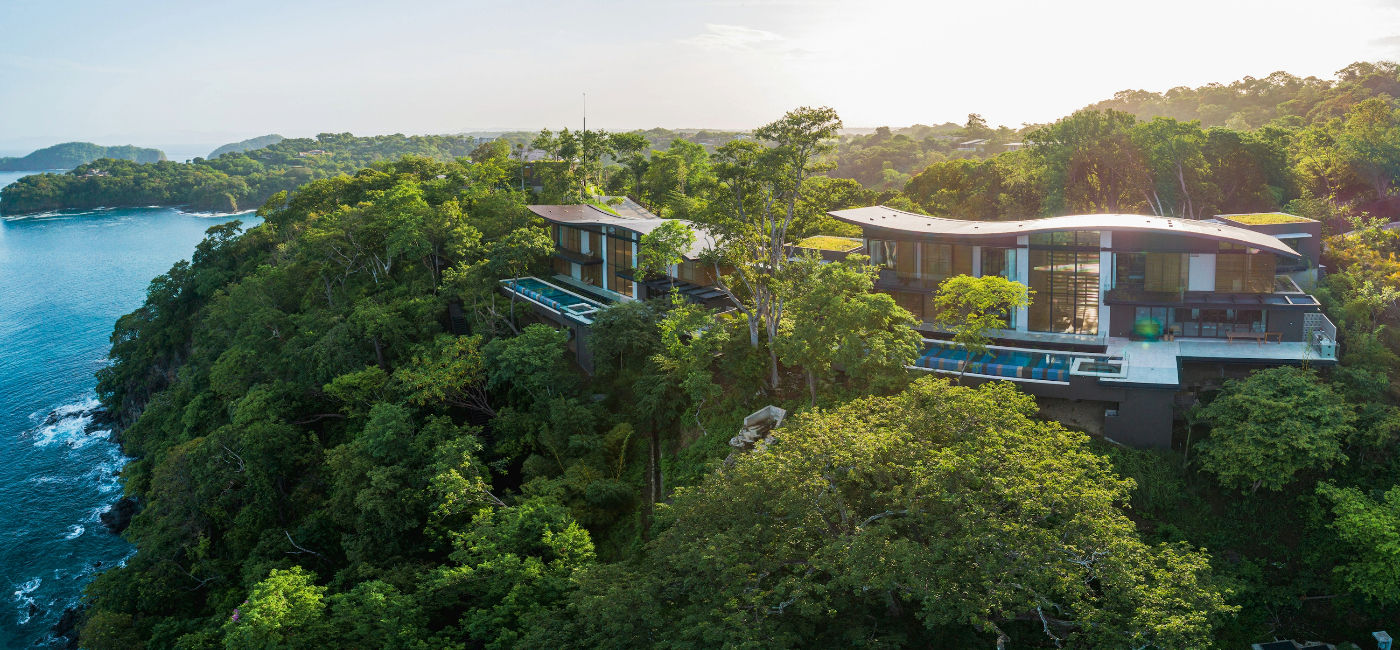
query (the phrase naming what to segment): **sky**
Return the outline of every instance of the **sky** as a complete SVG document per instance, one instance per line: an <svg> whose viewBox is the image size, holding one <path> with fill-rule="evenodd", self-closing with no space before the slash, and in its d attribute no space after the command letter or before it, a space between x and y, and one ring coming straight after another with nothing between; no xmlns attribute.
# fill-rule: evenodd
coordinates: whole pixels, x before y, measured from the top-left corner
<svg viewBox="0 0 1400 650"><path fill-rule="evenodd" d="M579 128L587 99L588 127L615 130L655 127L751 129L801 105L831 105L850 127L964 122L969 112L1009 126L1050 121L1126 88L1156 90L1267 75L1275 70L1326 77L1355 60L1400 60L1400 0L1258 1L1182 0L1172 3L1106 1L764 0L703 2L696 0L474 2L378 1L81 2L64 0L2 0L0 12L0 150L16 151L69 140L168 147L233 141L273 132L294 137L326 132L381 133L447 133L500 129Z"/></svg>

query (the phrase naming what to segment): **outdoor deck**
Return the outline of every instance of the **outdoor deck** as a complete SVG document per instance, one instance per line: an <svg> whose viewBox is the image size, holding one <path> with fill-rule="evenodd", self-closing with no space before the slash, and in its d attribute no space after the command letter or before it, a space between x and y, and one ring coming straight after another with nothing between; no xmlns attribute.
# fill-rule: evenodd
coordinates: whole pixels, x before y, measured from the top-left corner
<svg viewBox="0 0 1400 650"><path fill-rule="evenodd" d="M1180 384L1180 366L1182 361L1221 361L1235 363L1289 364L1306 362L1328 364L1336 362L1335 348L1299 342L1259 342L1248 340L1230 342L1223 339L1180 339L1173 341L1135 341L1124 338L1108 337L1101 340L1106 347L1106 354L1097 354L1034 349L1032 340L1019 347L989 346L988 355L969 361L966 354L948 342L925 339L925 350L911 367L920 370L1033 383L1068 383L1071 376L1090 376L1103 383L1155 387L1173 387ZM1056 343L1065 343L1064 336L1048 335L1047 339Z"/></svg>

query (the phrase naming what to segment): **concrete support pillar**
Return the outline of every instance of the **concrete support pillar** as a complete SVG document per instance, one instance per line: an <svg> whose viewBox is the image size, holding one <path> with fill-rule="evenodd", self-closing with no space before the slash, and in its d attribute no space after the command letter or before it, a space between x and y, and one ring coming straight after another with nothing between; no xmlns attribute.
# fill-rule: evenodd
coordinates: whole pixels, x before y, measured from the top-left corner
<svg viewBox="0 0 1400 650"><path fill-rule="evenodd" d="M1111 287L1114 269L1112 247L1112 231L1101 231L1100 252L1098 314L1098 336L1106 338L1110 331L1110 315L1111 311L1105 304L1106 295Z"/></svg>
<svg viewBox="0 0 1400 650"><path fill-rule="evenodd" d="M1028 246L1029 242L1029 235L1018 235L1015 256L1016 267L1014 280L1029 285L1029 266L1030 262ZM1016 309L1015 318L1015 330L1019 332L1028 332L1028 307L1021 307ZM1036 297L1032 297L1033 302Z"/></svg>

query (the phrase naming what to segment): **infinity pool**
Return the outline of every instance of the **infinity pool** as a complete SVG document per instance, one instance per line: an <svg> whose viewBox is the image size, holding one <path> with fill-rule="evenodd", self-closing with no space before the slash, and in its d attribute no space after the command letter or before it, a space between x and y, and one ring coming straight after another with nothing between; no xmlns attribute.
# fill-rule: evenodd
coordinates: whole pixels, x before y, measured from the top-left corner
<svg viewBox="0 0 1400 650"><path fill-rule="evenodd" d="M534 277L525 277L501 281L505 288L531 300L587 323L591 323L589 316L601 309L604 305L553 285Z"/></svg>
<svg viewBox="0 0 1400 650"><path fill-rule="evenodd" d="M942 343L932 343L915 362L914 366L927 369L1020 379L1029 379L1068 382L1076 354L1018 350L989 349L987 353L968 360L969 352L960 346Z"/></svg>

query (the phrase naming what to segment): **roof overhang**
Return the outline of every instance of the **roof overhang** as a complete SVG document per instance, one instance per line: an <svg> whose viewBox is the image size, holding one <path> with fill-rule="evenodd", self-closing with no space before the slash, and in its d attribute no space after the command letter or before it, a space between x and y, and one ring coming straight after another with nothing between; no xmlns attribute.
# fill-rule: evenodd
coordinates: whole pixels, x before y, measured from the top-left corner
<svg viewBox="0 0 1400 650"><path fill-rule="evenodd" d="M551 223L578 227L597 226L610 226L632 231L642 235L648 234L667 221L676 221L688 225L696 234L695 242L683 256L689 260L696 260L707 250L715 247L716 238L701 226L687 220L675 219L626 217L610 214L592 205L529 205L527 209Z"/></svg>
<svg viewBox="0 0 1400 650"><path fill-rule="evenodd" d="M1299 253L1274 236L1219 223L1130 214L1088 214L1015 221L978 221L951 219L916 214L883 206L874 206L827 212L833 218L859 226L926 235L941 235L957 237L999 237L1057 231L1084 230L1159 233L1216 240L1272 252L1290 257L1299 257Z"/></svg>

